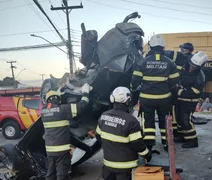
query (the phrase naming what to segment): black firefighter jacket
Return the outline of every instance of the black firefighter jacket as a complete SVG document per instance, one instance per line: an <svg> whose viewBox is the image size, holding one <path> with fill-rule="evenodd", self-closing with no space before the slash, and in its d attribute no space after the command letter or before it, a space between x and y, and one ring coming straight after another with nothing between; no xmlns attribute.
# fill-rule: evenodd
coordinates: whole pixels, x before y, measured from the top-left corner
<svg viewBox="0 0 212 180"><path fill-rule="evenodd" d="M46 151L49 156L56 156L61 155L65 153L71 149L70 144L70 120L83 112L86 108L88 104L89 100L86 96L83 96L81 100L81 101L76 104L64 104L58 105L49 103L42 108L41 115L45 131L44 135L45 139Z"/></svg>
<svg viewBox="0 0 212 180"><path fill-rule="evenodd" d="M189 56L185 55L180 52L174 51L165 50L164 53L164 55L168 57L174 61L177 67L178 72L180 72L181 69L185 68L185 66L189 59Z"/></svg>
<svg viewBox="0 0 212 180"><path fill-rule="evenodd" d="M179 90L178 88L177 95L177 100L184 102L190 102L196 105L199 100L201 92L203 89L205 85L205 76L203 72L200 68L197 69L192 72L189 72L189 63L187 63L185 69L183 70L181 70L180 83Z"/></svg>
<svg viewBox="0 0 212 180"><path fill-rule="evenodd" d="M148 154L148 150L144 144L142 138L142 132L138 120L134 117L128 112L128 108L126 105L122 104L115 103L113 109L108 111L104 112L99 119L98 124L96 131L97 133L96 135L97 139L102 145L104 153L104 165L111 169L115 171L123 171L128 170L137 166L138 155L144 156Z"/></svg>
<svg viewBox="0 0 212 180"><path fill-rule="evenodd" d="M158 99L158 100L167 98L171 96L171 90L178 82L179 77L179 73L177 71L175 63L170 59L164 55L164 51L150 51L142 63L139 67L137 66L133 73L131 85L131 89L135 89L142 83L140 98L151 99L156 100L154 99Z"/></svg>

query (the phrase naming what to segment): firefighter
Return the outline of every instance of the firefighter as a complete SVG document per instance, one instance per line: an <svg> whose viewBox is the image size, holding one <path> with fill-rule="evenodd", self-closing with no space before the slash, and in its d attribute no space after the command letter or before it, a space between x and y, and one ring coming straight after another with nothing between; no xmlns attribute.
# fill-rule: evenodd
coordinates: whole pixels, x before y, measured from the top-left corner
<svg viewBox="0 0 212 180"><path fill-rule="evenodd" d="M184 70L181 71L180 82L180 86L178 86L176 91L177 97L177 111L176 115L178 124L180 125L178 128L178 132L180 136L177 138L175 138L175 142L186 142L181 146L184 148L189 148L198 147L198 141L195 128L194 125L191 120L193 112L195 112L195 109L200 97L200 94L202 90L205 85L205 76L202 70L201 69L202 64L206 62L207 60L207 56L206 54L202 52L198 52L192 56L186 65Z"/></svg>
<svg viewBox="0 0 212 180"><path fill-rule="evenodd" d="M60 93L53 91L49 91L46 95L46 105L44 105L41 112L41 116L45 131L44 137L45 139L45 145L47 154L48 164L48 169L46 177L46 180L68 180L70 179L68 171L70 170L71 162L70 153L71 149L70 140L70 125L69 121L73 118L82 113L86 108L89 102L88 96L91 88L87 83L81 89L83 96L80 102L71 104L61 104L61 100Z"/></svg>
<svg viewBox="0 0 212 180"><path fill-rule="evenodd" d="M175 63L177 67L177 69L180 75L180 71L185 67L185 65L188 61L188 56L187 56L181 52L177 51L173 51L165 50L164 52L166 56L173 60ZM177 98L175 94L176 93L172 93L172 108L170 113L172 116L172 120L173 120L172 124L174 137L177 137L178 135L177 128L178 124L177 126L176 115L176 108Z"/></svg>
<svg viewBox="0 0 212 180"><path fill-rule="evenodd" d="M188 42L186 43L185 43L179 46L180 50L179 48L180 52L181 52L188 57L192 57L193 54L191 53L194 51L194 47L192 43Z"/></svg>
<svg viewBox="0 0 212 180"><path fill-rule="evenodd" d="M177 71L176 66L173 61L164 55L164 38L160 35L155 35L149 40L150 49L151 49L145 58L143 62L139 68L133 72L132 81L131 85L132 89L135 89L142 83L140 94L140 104L142 109L143 115L142 114L143 120L143 128L145 136L144 140L149 149L152 149L152 146L155 145L155 138L156 140L155 133L156 133L155 126L155 112L156 110L158 115L159 121L159 126L161 134L161 139L162 143L167 150L166 140L165 121L166 117L171 109L171 102L172 98L171 95L171 91L175 86L178 82L179 74Z"/></svg>
<svg viewBox="0 0 212 180"><path fill-rule="evenodd" d="M113 109L107 111L103 113L99 119L98 124L96 131L96 137L98 141L102 144L104 155L104 164L103 169L102 176L104 180L131 180L131 174L132 168L136 167L139 155L145 158L148 163L151 159L151 154L145 145L142 140L143 137L139 122L135 117L130 114L128 110L129 104L131 100L131 94L129 89L125 87L117 87L112 93L110 97L111 103L114 103Z"/></svg>

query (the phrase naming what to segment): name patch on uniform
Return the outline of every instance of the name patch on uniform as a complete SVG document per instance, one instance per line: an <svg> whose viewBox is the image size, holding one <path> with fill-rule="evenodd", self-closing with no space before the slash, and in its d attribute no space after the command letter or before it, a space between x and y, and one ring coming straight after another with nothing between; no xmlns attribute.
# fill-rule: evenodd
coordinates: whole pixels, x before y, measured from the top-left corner
<svg viewBox="0 0 212 180"><path fill-rule="evenodd" d="M167 62L155 61L147 61L146 68L149 69L167 69Z"/></svg>
<svg viewBox="0 0 212 180"><path fill-rule="evenodd" d="M127 121L121 118L111 116L107 115L103 115L100 117L102 118L100 119L105 121L105 125L114 127L118 127L116 126L119 124L124 126L126 122Z"/></svg>
<svg viewBox="0 0 212 180"><path fill-rule="evenodd" d="M44 117L51 116L53 116L53 113L56 112L60 112L60 111L59 107L55 107L55 108L46 109L42 109L41 112L42 113Z"/></svg>

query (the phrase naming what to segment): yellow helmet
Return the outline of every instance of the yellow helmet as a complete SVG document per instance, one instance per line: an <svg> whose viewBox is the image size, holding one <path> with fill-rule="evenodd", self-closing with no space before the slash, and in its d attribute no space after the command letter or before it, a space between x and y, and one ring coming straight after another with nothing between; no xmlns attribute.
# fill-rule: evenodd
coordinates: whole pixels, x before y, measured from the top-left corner
<svg viewBox="0 0 212 180"><path fill-rule="evenodd" d="M58 96L60 99L60 94L56 91L50 90L46 95L46 103L48 99L53 96Z"/></svg>

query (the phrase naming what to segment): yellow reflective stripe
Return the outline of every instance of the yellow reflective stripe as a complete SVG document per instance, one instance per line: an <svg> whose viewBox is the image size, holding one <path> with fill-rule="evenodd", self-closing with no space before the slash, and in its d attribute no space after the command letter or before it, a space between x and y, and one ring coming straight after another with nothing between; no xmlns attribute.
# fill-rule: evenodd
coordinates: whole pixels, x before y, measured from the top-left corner
<svg viewBox="0 0 212 180"><path fill-rule="evenodd" d="M153 128L145 128L145 132L155 132L157 131Z"/></svg>
<svg viewBox="0 0 212 180"><path fill-rule="evenodd" d="M71 104L72 119L73 118L77 116L77 105L75 104Z"/></svg>
<svg viewBox="0 0 212 180"><path fill-rule="evenodd" d="M195 136L184 136L185 139L192 139L197 138L197 135L193 135Z"/></svg>
<svg viewBox="0 0 212 180"><path fill-rule="evenodd" d="M160 129L161 134L162 133L166 133L166 130L164 129Z"/></svg>
<svg viewBox="0 0 212 180"><path fill-rule="evenodd" d="M177 127L173 127L175 126L171 127L175 130L177 130Z"/></svg>
<svg viewBox="0 0 212 180"><path fill-rule="evenodd" d="M84 96L80 99L87 102L88 104L89 100L87 97L86 97Z"/></svg>
<svg viewBox="0 0 212 180"><path fill-rule="evenodd" d="M174 51L173 60L175 62L177 58L177 51Z"/></svg>
<svg viewBox="0 0 212 180"><path fill-rule="evenodd" d="M153 99L162 99L167 98L171 96L171 93L170 93L159 95L148 94L140 93L140 97L144 98Z"/></svg>
<svg viewBox="0 0 212 180"><path fill-rule="evenodd" d="M96 131L99 135L101 135L101 131L99 127L100 126L97 126Z"/></svg>
<svg viewBox="0 0 212 180"><path fill-rule="evenodd" d="M99 127L97 130L98 135L99 134L100 134L102 139L108 140L113 142L128 143L129 143L129 137L127 137L119 136L108 133L101 130L100 129Z"/></svg>
<svg viewBox="0 0 212 180"><path fill-rule="evenodd" d="M156 54L155 56L156 60L160 60L160 54Z"/></svg>
<svg viewBox="0 0 212 180"><path fill-rule="evenodd" d="M143 76L143 80L150 81L157 81L162 82L160 81L165 81L169 78L165 77L161 77L157 76L159 77L149 76Z"/></svg>
<svg viewBox="0 0 212 180"><path fill-rule="evenodd" d="M69 121L65 120L59 120L61 121L48 122L44 122L43 124L45 129L46 128L53 128L58 127L69 126L69 124L70 126Z"/></svg>
<svg viewBox="0 0 212 180"><path fill-rule="evenodd" d="M173 123L177 124L175 110L175 106L173 104L172 109L172 113L173 119Z"/></svg>
<svg viewBox="0 0 212 180"><path fill-rule="evenodd" d="M193 87L191 87L191 88L195 94L199 94L201 92L199 90Z"/></svg>
<svg viewBox="0 0 212 180"><path fill-rule="evenodd" d="M121 169L126 169L136 167L138 165L137 162L138 160L131 161L125 162L117 162L109 161L104 159L104 165L108 167L114 168L118 169L116 168Z"/></svg>
<svg viewBox="0 0 212 180"><path fill-rule="evenodd" d="M171 74L170 73L169 78L175 78L179 77L179 73L178 72L176 73Z"/></svg>
<svg viewBox="0 0 212 180"><path fill-rule="evenodd" d="M141 132L140 131L135 133L129 134L129 141L134 141L138 139L142 138Z"/></svg>
<svg viewBox="0 0 212 180"><path fill-rule="evenodd" d="M183 90L184 89L179 89L178 92L178 96L180 96L182 94Z"/></svg>
<svg viewBox="0 0 212 180"><path fill-rule="evenodd" d="M138 154L142 156L143 156L147 155L149 151L147 147L143 152L139 152Z"/></svg>
<svg viewBox="0 0 212 180"><path fill-rule="evenodd" d="M69 150L71 149L70 144L64 144L66 145L54 146L46 146L46 151L49 152L59 152Z"/></svg>
<svg viewBox="0 0 212 180"><path fill-rule="evenodd" d="M177 69L180 70L184 67L181 66L177 66Z"/></svg>
<svg viewBox="0 0 212 180"><path fill-rule="evenodd" d="M139 71L134 71L133 74L134 75L142 77L143 75L143 73Z"/></svg>
<svg viewBox="0 0 212 180"><path fill-rule="evenodd" d="M145 123L144 112L142 112L142 127L144 133L145 131Z"/></svg>
<svg viewBox="0 0 212 180"><path fill-rule="evenodd" d="M195 132L195 129L190 129L192 130L185 130L182 132L187 133Z"/></svg>
<svg viewBox="0 0 212 180"><path fill-rule="evenodd" d="M155 140L157 138L155 136L145 135L144 140Z"/></svg>
<svg viewBox="0 0 212 180"><path fill-rule="evenodd" d="M178 98L178 100L190 102L198 102L200 100L198 99L190 99L182 98Z"/></svg>
<svg viewBox="0 0 212 180"><path fill-rule="evenodd" d="M163 140L166 140L166 136L161 136L162 141Z"/></svg>

